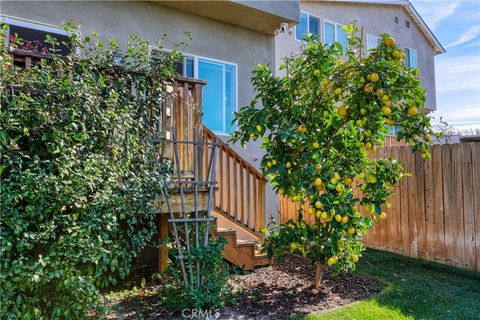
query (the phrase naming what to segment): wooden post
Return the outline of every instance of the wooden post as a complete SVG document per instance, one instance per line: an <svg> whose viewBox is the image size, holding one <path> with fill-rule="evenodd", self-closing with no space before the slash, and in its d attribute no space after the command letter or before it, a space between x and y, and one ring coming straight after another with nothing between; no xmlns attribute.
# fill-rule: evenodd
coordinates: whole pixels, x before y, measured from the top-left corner
<svg viewBox="0 0 480 320"><path fill-rule="evenodd" d="M167 244L169 233L169 229L168 216L166 213L158 214L158 221L159 219L158 228L159 245L158 258L158 271L161 275L165 271L168 265L168 253L169 253Z"/></svg>

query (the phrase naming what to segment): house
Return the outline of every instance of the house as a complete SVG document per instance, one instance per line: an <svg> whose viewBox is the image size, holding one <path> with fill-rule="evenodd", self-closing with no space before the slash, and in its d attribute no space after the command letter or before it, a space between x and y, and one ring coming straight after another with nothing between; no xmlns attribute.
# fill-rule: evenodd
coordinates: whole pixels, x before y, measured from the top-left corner
<svg viewBox="0 0 480 320"><path fill-rule="evenodd" d="M66 33L60 26L71 20L80 25L80 33L85 36L95 30L104 38L114 37L121 45L133 33L152 42L152 55L159 48L154 45L165 33L169 39L163 43L166 49L173 49L174 44L185 41L189 44L183 51L183 63L179 65L178 71L183 77L206 80L202 95L204 133L205 139L213 139L217 136L226 141L235 126L231 124L233 113L243 105L249 104L256 94L250 82L251 72L257 64L269 64L277 70L282 58L298 50L304 33L319 34L319 40L327 43L335 41L345 44L346 36L341 27L354 20L364 29L366 48L375 47L380 35L385 32L392 34L408 54L407 64L412 67L419 67L422 84L428 93L426 108L431 111L436 109L434 67L434 55L443 53L444 49L408 1L360 1L239 1L151 1L145 2L129 1L90 1L0 1L1 22L8 25L11 34L17 33L27 40L43 39L46 34L52 34L58 38L65 37ZM265 261L257 257L254 242L261 241L261 228L265 227L270 216L278 221L278 198L259 171L259 165L262 154L258 141L251 143L244 149L237 145L225 146L219 154L218 175L219 187L216 193L214 210L220 227L224 229L224 235L229 241L229 249L226 253L227 259L250 268ZM190 33L191 40L185 33Z"/></svg>
<svg viewBox="0 0 480 320"><path fill-rule="evenodd" d="M300 21L291 33L280 33L275 40L275 53L277 70L283 58L298 50L305 33L317 35L319 40L325 43L339 42L345 47L347 43L346 32L341 28L351 22L355 22L357 26L363 30L363 44L366 50L376 47L383 33L387 33L393 36L398 44L406 53L406 66L413 68L418 68L422 86L426 91L427 99L424 107L428 111L436 111L436 99L434 57L445 52L445 50L410 2L406 0L322 0L318 1L300 1Z"/></svg>

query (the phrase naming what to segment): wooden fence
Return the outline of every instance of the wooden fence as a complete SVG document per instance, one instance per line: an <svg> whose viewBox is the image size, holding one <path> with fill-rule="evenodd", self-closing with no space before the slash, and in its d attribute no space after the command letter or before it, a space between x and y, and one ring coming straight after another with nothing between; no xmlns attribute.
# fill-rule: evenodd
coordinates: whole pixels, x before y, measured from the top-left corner
<svg viewBox="0 0 480 320"><path fill-rule="evenodd" d="M374 226L365 236L364 241L368 247L394 252L408 256L455 266L480 272L480 141L449 145L434 145L431 150L432 158L424 161L417 155L412 154L409 147L399 146L378 149L376 157L392 157L402 162L406 172L412 173L412 177L405 177L395 187L395 194L390 198L391 208L382 208L387 214L388 218ZM289 219L295 219L299 206L283 198L279 200L280 220L283 222ZM306 214L308 222L313 219ZM364 214L364 210L359 210Z"/></svg>

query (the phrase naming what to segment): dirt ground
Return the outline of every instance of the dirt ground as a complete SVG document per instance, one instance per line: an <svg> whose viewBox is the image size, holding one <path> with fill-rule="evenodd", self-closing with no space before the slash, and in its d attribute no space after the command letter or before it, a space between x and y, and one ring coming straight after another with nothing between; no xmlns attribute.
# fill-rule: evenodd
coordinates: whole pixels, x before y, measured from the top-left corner
<svg viewBox="0 0 480 320"><path fill-rule="evenodd" d="M260 319L265 320L282 319L294 315L300 315L323 310L336 308L353 302L373 296L382 290L384 286L379 282L373 279L364 277L358 274L343 274L337 277L333 277L329 269L324 270L324 285L316 290L312 285L314 274L314 267L302 257L287 255L285 263L278 267L260 269L253 272L234 276L233 282L235 295L235 301L230 303L216 314L212 315L212 319ZM158 292L159 286L144 288L124 296L120 295L110 304L115 311L110 315L109 319L160 319L183 318L179 316L173 317L163 309L155 292Z"/></svg>

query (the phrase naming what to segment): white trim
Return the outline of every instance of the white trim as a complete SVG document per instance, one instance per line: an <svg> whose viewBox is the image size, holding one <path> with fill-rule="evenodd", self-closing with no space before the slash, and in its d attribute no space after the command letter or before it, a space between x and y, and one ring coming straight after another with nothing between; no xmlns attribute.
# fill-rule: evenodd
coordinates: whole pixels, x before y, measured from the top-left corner
<svg viewBox="0 0 480 320"><path fill-rule="evenodd" d="M7 16L0 16L0 22L4 24L13 25L32 29L46 32L58 34L63 35L68 35L68 32L62 28L57 26L50 25L39 22L35 22L28 20L21 19L9 17Z"/></svg>

